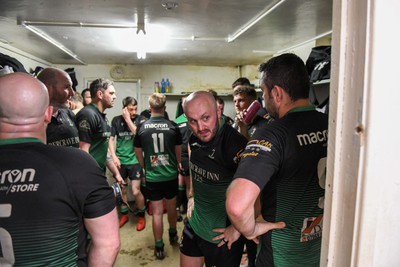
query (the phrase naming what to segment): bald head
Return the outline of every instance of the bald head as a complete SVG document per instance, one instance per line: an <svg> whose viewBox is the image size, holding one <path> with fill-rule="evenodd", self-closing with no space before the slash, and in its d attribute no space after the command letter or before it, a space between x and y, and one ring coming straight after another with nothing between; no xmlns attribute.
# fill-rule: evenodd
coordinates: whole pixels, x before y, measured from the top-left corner
<svg viewBox="0 0 400 267"><path fill-rule="evenodd" d="M48 109L49 99L46 87L39 81L28 74L17 72L0 77L0 133L3 139L5 133L9 133L14 134L12 138L22 137L27 135L18 136L19 133L40 129L45 129L44 122L45 115Z"/></svg>
<svg viewBox="0 0 400 267"><path fill-rule="evenodd" d="M72 86L72 82L70 77L68 73L61 69L50 67L46 68L40 72L37 78L47 87L49 95L50 101L50 105L54 106L56 111L59 108L68 108L68 99L74 95L74 92Z"/></svg>
<svg viewBox="0 0 400 267"><path fill-rule="evenodd" d="M204 102L204 104L207 104L211 110L215 108L216 111L217 107L216 101L214 96L211 92L205 91L198 91L190 94L186 99L183 104L183 106L184 110L188 106L196 105L196 103L199 103Z"/></svg>
<svg viewBox="0 0 400 267"><path fill-rule="evenodd" d="M210 142L214 137L217 132L219 125L217 111L217 105L216 101L214 97L211 93L204 91L199 91L191 94L187 97L183 105L184 111L189 123L189 125L193 132L201 141L206 142Z"/></svg>

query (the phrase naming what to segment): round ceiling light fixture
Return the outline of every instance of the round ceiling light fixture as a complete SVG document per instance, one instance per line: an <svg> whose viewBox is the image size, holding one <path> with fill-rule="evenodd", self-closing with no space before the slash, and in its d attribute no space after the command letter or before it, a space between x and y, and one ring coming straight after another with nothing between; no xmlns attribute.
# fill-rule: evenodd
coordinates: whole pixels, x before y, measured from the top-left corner
<svg viewBox="0 0 400 267"><path fill-rule="evenodd" d="M162 6L167 10L172 10L176 8L177 6L178 8L178 3L174 2L166 2L162 3Z"/></svg>

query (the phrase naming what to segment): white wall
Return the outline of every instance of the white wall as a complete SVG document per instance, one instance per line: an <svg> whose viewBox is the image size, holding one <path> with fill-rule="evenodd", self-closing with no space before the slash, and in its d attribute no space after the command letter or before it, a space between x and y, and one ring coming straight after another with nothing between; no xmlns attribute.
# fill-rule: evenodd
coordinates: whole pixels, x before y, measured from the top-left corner
<svg viewBox="0 0 400 267"><path fill-rule="evenodd" d="M154 82L161 81L161 78L169 78L172 85L171 93L178 94L182 92L189 92L208 89L213 89L220 93L225 94L231 93L231 85L238 77L238 72L236 67L195 66L153 65L123 65L126 74L122 80L139 80L141 86L139 95L139 109L142 110L148 106L146 99L154 90ZM78 82L77 90L82 91L86 86L86 81L96 78L110 78L110 70L115 65L88 65L84 66L80 65L75 66L67 65L56 65L63 69L71 67L75 68L76 75ZM171 119L175 119L175 114L178 101L180 97L175 95L167 95L167 110ZM226 104L225 113L232 117L235 115L231 97L224 97ZM116 88L117 93L118 98L118 88Z"/></svg>
<svg viewBox="0 0 400 267"><path fill-rule="evenodd" d="M15 48L9 45L0 43L0 53L7 55L16 59L22 63L27 72L29 72L34 69L38 66L47 67L51 65L52 64L44 60L40 59L25 52Z"/></svg>
<svg viewBox="0 0 400 267"><path fill-rule="evenodd" d="M179 95L182 92L190 92L200 90L213 89L225 96L223 98L225 102L225 114L233 118L235 114L232 97L226 95L232 93L231 85L238 77L246 77L257 86L259 86L259 80L258 65L250 65L234 67L197 66L154 65L122 65L125 72L124 77L121 81L139 81L140 85L138 102L140 111L148 107L147 98L154 90L154 82L161 82L161 78L169 78L172 86L171 91L172 95L167 95L167 110L171 119L175 118L177 104L180 98ZM62 69L75 68L76 76L78 83L77 90L80 92L87 87L87 81L99 78L107 78L112 79L110 76L110 69L116 65L93 65L54 65ZM0 52L16 58L24 65L28 72L38 66L45 67L52 66L52 64L5 44L1 44L0 48ZM314 43L311 43L297 48L290 51L299 54L305 61ZM118 98L118 87L116 93ZM121 101L121 98L116 101Z"/></svg>
<svg viewBox="0 0 400 267"><path fill-rule="evenodd" d="M174 119L177 105L179 98L178 94L182 92L190 92L200 90L213 89L224 95L231 93L231 84L239 77L240 73L236 67L195 66L155 65L123 65L125 72L125 77L120 81L139 81L141 85L139 95L139 105L140 111L148 106L146 99L154 90L154 82L160 82L162 78L169 78L172 86L171 92L176 95L167 95L167 110L170 115L171 119ZM55 65L6 44L0 44L0 52L15 58L20 61L29 73L38 66L43 67L55 66L64 69L72 67L75 68L76 76L78 83L77 90L80 91L87 87L87 81L99 78L110 78L110 70L114 65ZM233 106L232 98L228 96L223 97L226 103L225 113L233 118L235 113ZM257 69L257 66L244 66L248 69Z"/></svg>

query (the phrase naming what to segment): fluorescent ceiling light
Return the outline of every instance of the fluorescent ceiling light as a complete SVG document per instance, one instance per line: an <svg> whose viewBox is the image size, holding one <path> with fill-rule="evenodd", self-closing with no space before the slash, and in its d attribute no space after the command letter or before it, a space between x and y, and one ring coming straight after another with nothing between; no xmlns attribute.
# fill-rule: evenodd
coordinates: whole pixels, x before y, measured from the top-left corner
<svg viewBox="0 0 400 267"><path fill-rule="evenodd" d="M275 51L263 50L252 50L252 53L265 54L271 54L271 56L274 52Z"/></svg>
<svg viewBox="0 0 400 267"><path fill-rule="evenodd" d="M58 48L66 53L79 62L85 65L87 63L82 60L75 54L70 50L60 43L45 33L37 28L33 26L25 25L27 24L22 23L22 24L25 28L29 30L35 34L49 42Z"/></svg>
<svg viewBox="0 0 400 267"><path fill-rule="evenodd" d="M139 28L138 26L137 32L137 36L138 38L137 43L138 41L137 58L140 59L146 59L146 33L144 27L144 23L142 28Z"/></svg>
<svg viewBox="0 0 400 267"><path fill-rule="evenodd" d="M44 21L24 21L18 23L25 26L51 26L68 27L89 28L137 28L137 26L133 24L112 24L96 23L76 22L60 22L54 21L50 22Z"/></svg>
<svg viewBox="0 0 400 267"><path fill-rule="evenodd" d="M280 0L280 1L271 7L268 7L262 11L262 12L253 18L248 22L244 25L231 36L230 35L227 39L227 42L232 42L245 32L254 25L280 5L284 2L286 1L284 0Z"/></svg>
<svg viewBox="0 0 400 267"><path fill-rule="evenodd" d="M113 44L117 47L123 51L130 52L146 51L148 53L156 53L164 50L165 49L170 38L168 36L168 31L165 27L157 25L146 24L145 34L141 29L137 34L135 29L117 29L113 31L112 38Z"/></svg>
<svg viewBox="0 0 400 267"><path fill-rule="evenodd" d="M140 59L146 59L146 51L142 50L144 51L137 51L137 58Z"/></svg>

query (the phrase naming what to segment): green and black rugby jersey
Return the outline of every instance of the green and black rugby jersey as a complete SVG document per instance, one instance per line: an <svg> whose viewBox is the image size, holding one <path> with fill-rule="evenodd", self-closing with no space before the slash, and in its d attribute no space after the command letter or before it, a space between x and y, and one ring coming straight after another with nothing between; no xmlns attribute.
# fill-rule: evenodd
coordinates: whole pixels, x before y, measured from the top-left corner
<svg viewBox="0 0 400 267"><path fill-rule="evenodd" d="M132 164L138 164L138 160L136 158L134 147L134 135L131 131L122 115L118 115L112 119L111 128L111 136L116 137L116 154L120 161L120 163L125 165ZM137 115L132 121L136 127L137 127L148 119L141 115Z"/></svg>
<svg viewBox="0 0 400 267"><path fill-rule="evenodd" d="M168 120L160 116L151 116L151 118L142 124L137 131L134 142L134 146L142 149L144 153L145 175L146 181L153 182L157 182L170 181L178 178L178 170L177 160L175 152L175 146L182 144L182 140L178 125L174 122Z"/></svg>
<svg viewBox="0 0 400 267"><path fill-rule="evenodd" d="M248 143L244 152L235 177L249 179L260 187L262 203L262 215L265 220L274 222L283 221L287 224L284 229L271 231L262 236L262 248L257 260L259 266L319 266L322 230L322 224L323 208L326 158L327 152L327 133L328 120L327 115L317 112L313 106L309 106L292 110L282 118L271 122L256 131Z"/></svg>
<svg viewBox="0 0 400 267"><path fill-rule="evenodd" d="M47 144L51 145L62 146L70 146L74 147L79 148L79 135L75 115L71 110L64 108L66 109L59 109L55 117L52 115L51 121L48 125L46 131Z"/></svg>
<svg viewBox="0 0 400 267"><path fill-rule="evenodd" d="M46 145L33 138L25 138L21 139L0 140L0 226L2 231L1 238L1 262L6 266L87 266L86 242L87 238L83 223L83 218L96 218L107 214L115 208L115 198L112 190L98 165L90 155L76 148Z"/></svg>
<svg viewBox="0 0 400 267"><path fill-rule="evenodd" d="M237 168L240 155L247 143L247 139L232 127L224 122L219 128L215 136L210 142L204 143L199 140L195 135L191 135L189 142L191 152L190 161L190 167L192 178L192 182L194 197L194 210L192 216L189 220L191 226L195 233L203 239L209 242L217 244L221 240L213 241L212 238L220 234L213 232L214 228L225 228L228 224L228 219L225 206L226 195L226 191L233 179L233 176Z"/></svg>
<svg viewBox="0 0 400 267"><path fill-rule="evenodd" d="M89 152L95 159L101 168L105 171L106 164L106 160L108 149L108 144L109 138L111 134L111 128L108 124L106 114L100 112L95 104L91 103L80 110L76 116L78 126L80 142L81 141L91 144L90 147Z"/></svg>

